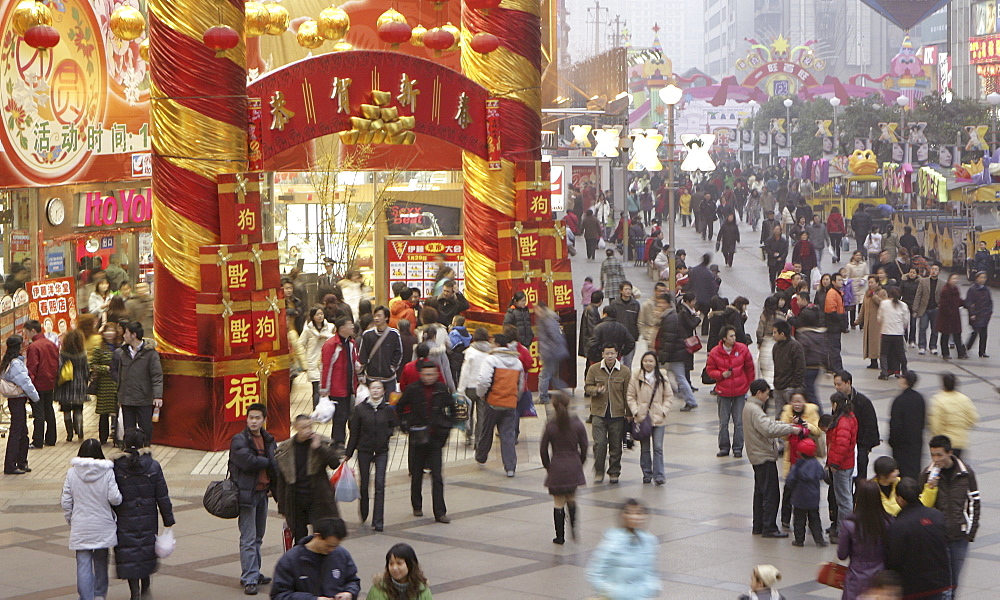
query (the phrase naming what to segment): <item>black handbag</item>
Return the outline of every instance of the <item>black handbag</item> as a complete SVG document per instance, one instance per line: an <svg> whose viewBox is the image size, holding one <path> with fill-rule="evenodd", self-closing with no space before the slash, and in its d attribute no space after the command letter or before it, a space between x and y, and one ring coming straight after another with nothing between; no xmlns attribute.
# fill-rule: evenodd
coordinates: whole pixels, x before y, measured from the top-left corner
<svg viewBox="0 0 1000 600"><path fill-rule="evenodd" d="M647 416L641 421L633 420L631 427L631 436L633 440L640 441L649 439L652 435L653 426L650 414L651 406L654 400L660 381L656 380L647 410Z"/></svg>
<svg viewBox="0 0 1000 600"><path fill-rule="evenodd" d="M711 385L717 383L708 373L706 366L701 373L701 380L704 385Z"/></svg>
<svg viewBox="0 0 1000 600"><path fill-rule="evenodd" d="M227 470L227 477L220 481L214 481L209 484L203 497L203 504L206 510L214 516L225 519L237 518L240 512L239 501L239 489Z"/></svg>
<svg viewBox="0 0 1000 600"><path fill-rule="evenodd" d="M409 443L414 446L422 446L430 443L430 431L428 426L411 426L408 431Z"/></svg>

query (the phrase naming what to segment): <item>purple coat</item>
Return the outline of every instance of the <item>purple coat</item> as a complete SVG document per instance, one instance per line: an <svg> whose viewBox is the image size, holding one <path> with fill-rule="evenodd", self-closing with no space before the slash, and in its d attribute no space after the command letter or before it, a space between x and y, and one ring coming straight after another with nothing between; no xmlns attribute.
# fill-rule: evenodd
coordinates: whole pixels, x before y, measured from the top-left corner
<svg viewBox="0 0 1000 600"><path fill-rule="evenodd" d="M542 465L548 470L544 485L554 494L566 494L578 487L586 485L586 478L582 467L587 458L588 441L586 427L578 417L571 416L569 428L566 432L561 431L554 419L548 422L544 430L539 448ZM551 458L548 452L551 445Z"/></svg>
<svg viewBox="0 0 1000 600"><path fill-rule="evenodd" d="M840 530L837 555L840 560L850 559L843 594L841 600L854 600L864 592L870 582L879 571L883 570L886 560L886 553L888 532L882 543L872 543L861 539L858 530L858 525L853 512L844 519ZM892 519L886 514L886 529L887 533Z"/></svg>
<svg viewBox="0 0 1000 600"><path fill-rule="evenodd" d="M941 291L939 302L939 308L935 328L936 331L943 334L962 334L962 321L960 309L964 304L959 290L956 286L945 284Z"/></svg>

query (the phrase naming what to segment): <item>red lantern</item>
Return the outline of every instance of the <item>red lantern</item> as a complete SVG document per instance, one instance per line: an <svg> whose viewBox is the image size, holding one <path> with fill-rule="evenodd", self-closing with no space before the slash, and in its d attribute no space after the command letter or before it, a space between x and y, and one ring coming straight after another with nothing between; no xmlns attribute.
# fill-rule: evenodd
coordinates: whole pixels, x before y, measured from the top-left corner
<svg viewBox="0 0 1000 600"><path fill-rule="evenodd" d="M410 40L412 29L405 21L389 21L379 26L377 31L379 37L383 42L391 44L393 47L397 47L401 44Z"/></svg>
<svg viewBox="0 0 1000 600"><path fill-rule="evenodd" d="M501 0L465 0L466 6L473 9L487 11L491 9L499 7L501 3Z"/></svg>
<svg viewBox="0 0 1000 600"><path fill-rule="evenodd" d="M239 34L232 28L224 25L220 25L207 29L202 37L205 45L216 52L216 56L219 57L226 51L236 47L240 40Z"/></svg>
<svg viewBox="0 0 1000 600"><path fill-rule="evenodd" d="M53 27L46 25L37 25L29 28L25 33L24 39L27 44L32 47L41 50L47 50L57 45L60 40L59 32Z"/></svg>
<svg viewBox="0 0 1000 600"><path fill-rule="evenodd" d="M500 42L496 35L489 33L481 32L474 35L471 39L470 45L473 50L479 53L486 54L496 50L499 46Z"/></svg>
<svg viewBox="0 0 1000 600"><path fill-rule="evenodd" d="M440 55L442 51L451 47L455 42L455 36L450 32L439 27L435 27L427 32L423 37L425 47L435 50L435 55Z"/></svg>

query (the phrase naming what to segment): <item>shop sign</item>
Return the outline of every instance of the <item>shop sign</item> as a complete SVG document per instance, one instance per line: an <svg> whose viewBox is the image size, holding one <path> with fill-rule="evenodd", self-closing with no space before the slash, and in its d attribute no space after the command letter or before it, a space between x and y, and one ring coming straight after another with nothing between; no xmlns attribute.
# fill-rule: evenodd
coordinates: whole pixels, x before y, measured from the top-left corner
<svg viewBox="0 0 1000 600"><path fill-rule="evenodd" d="M10 248L12 252L26 252L30 251L31 236L27 230L21 229L17 229L10 232Z"/></svg>
<svg viewBox="0 0 1000 600"><path fill-rule="evenodd" d="M133 178L137 178L152 177L152 168L151 153L147 152L142 153L135 153L131 155L131 174Z"/></svg>
<svg viewBox="0 0 1000 600"><path fill-rule="evenodd" d="M141 224L149 221L152 216L151 188L128 190L117 190L111 193L99 192L86 192L78 195L78 205L81 213L78 220L78 227L96 227L120 224Z"/></svg>
<svg viewBox="0 0 1000 600"><path fill-rule="evenodd" d="M408 287L420 289L425 297L433 292L434 282L439 266L436 260L440 254L444 256L445 266L451 267L456 273L455 281L458 291L464 290L464 241L460 238L398 238L387 238L386 243L387 270L388 274L387 283L388 296L392 297L391 286L397 282L405 283Z"/></svg>
<svg viewBox="0 0 1000 600"><path fill-rule="evenodd" d="M460 235L461 208L393 201L386 207L388 235L423 236L437 236Z"/></svg>
<svg viewBox="0 0 1000 600"><path fill-rule="evenodd" d="M61 273L65 271L65 254L61 252L55 252L47 254L46 258L46 269L48 273Z"/></svg>
<svg viewBox="0 0 1000 600"><path fill-rule="evenodd" d="M564 183L564 177L565 167L560 165L552 165L550 172L551 208L554 211L565 211Z"/></svg>
<svg viewBox="0 0 1000 600"><path fill-rule="evenodd" d="M247 374L237 375L225 378L225 423L245 421L248 407L253 404L262 402L260 379L258 375L251 373Z"/></svg>
<svg viewBox="0 0 1000 600"><path fill-rule="evenodd" d="M985 36L970 38L969 41L970 63L974 65L985 64L1000 62L1000 34L994 34Z"/></svg>
<svg viewBox="0 0 1000 600"><path fill-rule="evenodd" d="M27 282L26 289L29 300L29 314L31 319L38 320L43 326L43 330L47 332L52 331L62 333L76 326L77 309L76 304L76 283L74 278L68 277L43 281Z"/></svg>

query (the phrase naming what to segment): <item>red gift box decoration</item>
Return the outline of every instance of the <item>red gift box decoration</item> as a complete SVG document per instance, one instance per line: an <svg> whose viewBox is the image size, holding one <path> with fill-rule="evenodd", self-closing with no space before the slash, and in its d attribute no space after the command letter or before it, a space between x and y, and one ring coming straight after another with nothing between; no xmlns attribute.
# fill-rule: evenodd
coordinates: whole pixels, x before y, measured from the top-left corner
<svg viewBox="0 0 1000 600"><path fill-rule="evenodd" d="M498 235L499 249L499 258L501 262L568 258L568 248L566 240L566 228L563 221L543 220L539 221L516 221L499 223Z"/></svg>
<svg viewBox="0 0 1000 600"><path fill-rule="evenodd" d="M261 199L260 195L261 177L260 173L237 173L218 175L218 192L220 212L220 239L225 244L263 243L261 216Z"/></svg>
<svg viewBox="0 0 1000 600"><path fill-rule="evenodd" d="M218 245L201 246L200 254L201 291L205 293L244 292L275 288L280 286L277 243Z"/></svg>
<svg viewBox="0 0 1000 600"><path fill-rule="evenodd" d="M515 166L515 216L518 221L548 220L552 218L551 203L551 196L550 163L539 161L518 161Z"/></svg>
<svg viewBox="0 0 1000 600"><path fill-rule="evenodd" d="M212 356L230 356L250 353L253 349L254 338L253 333L251 294L247 292L239 293L201 293L196 295L196 322L199 332L199 353Z"/></svg>
<svg viewBox="0 0 1000 600"><path fill-rule="evenodd" d="M253 346L255 351L277 351L287 347L287 320L285 316L285 302L283 294L280 289L263 290L251 292L252 318L254 342Z"/></svg>
<svg viewBox="0 0 1000 600"><path fill-rule="evenodd" d="M557 312L574 309L574 297L571 267L568 258L559 260L515 261L497 263L498 296L502 306L507 306L515 293L523 290L528 297L528 303L530 307L541 301Z"/></svg>

